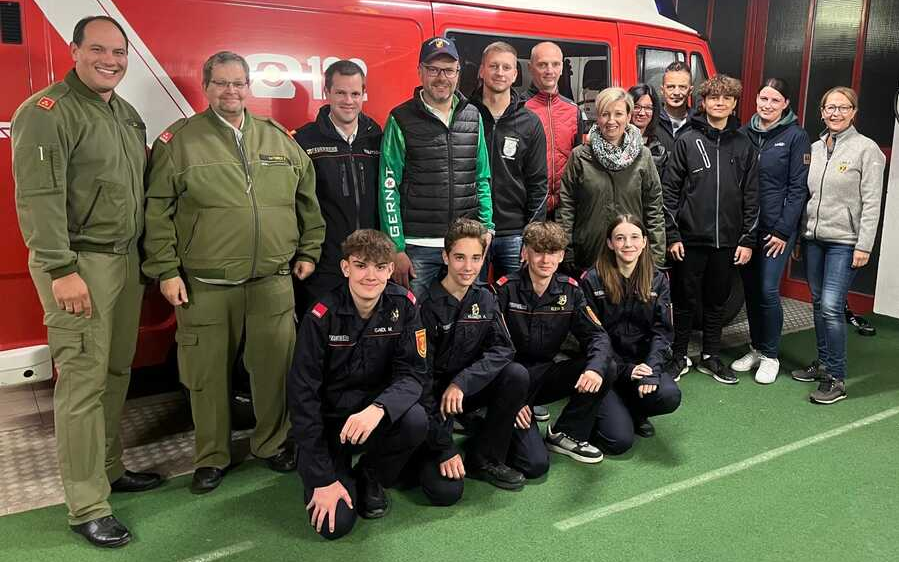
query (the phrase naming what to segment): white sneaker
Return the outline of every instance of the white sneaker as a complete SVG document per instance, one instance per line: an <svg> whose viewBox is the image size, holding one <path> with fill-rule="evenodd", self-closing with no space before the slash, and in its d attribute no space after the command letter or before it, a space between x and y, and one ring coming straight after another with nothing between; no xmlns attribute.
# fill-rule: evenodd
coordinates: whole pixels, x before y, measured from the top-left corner
<svg viewBox="0 0 899 562"><path fill-rule="evenodd" d="M546 446L549 451L565 455L580 462L589 464L598 463L603 460L603 453L597 448L588 442L580 442L576 441L563 432L554 433L551 427L547 426L545 441Z"/></svg>
<svg viewBox="0 0 899 562"><path fill-rule="evenodd" d="M762 354L750 346L750 349L748 353L731 363L731 369L738 372L747 372L759 366Z"/></svg>
<svg viewBox="0 0 899 562"><path fill-rule="evenodd" d="M762 384L771 384L775 381L779 371L779 360L761 356L759 366L755 374L755 382Z"/></svg>

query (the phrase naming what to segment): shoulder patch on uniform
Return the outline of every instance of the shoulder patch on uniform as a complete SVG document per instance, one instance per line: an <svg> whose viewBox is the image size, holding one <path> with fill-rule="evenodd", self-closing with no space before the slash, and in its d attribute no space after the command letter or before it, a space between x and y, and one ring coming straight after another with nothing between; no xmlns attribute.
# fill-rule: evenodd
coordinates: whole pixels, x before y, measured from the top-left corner
<svg viewBox="0 0 899 562"><path fill-rule="evenodd" d="M170 131L166 130L161 133L158 138L161 142L166 143L167 143L172 139L174 135Z"/></svg>
<svg viewBox="0 0 899 562"><path fill-rule="evenodd" d="M589 318L598 326L602 326L601 322L600 321L592 309L588 304L585 308Z"/></svg>
<svg viewBox="0 0 899 562"><path fill-rule="evenodd" d="M507 276L502 276L502 277L498 279L495 283L499 286L502 286L509 281Z"/></svg>
<svg viewBox="0 0 899 562"><path fill-rule="evenodd" d="M581 274L580 279L582 280L586 278L590 272L592 270L588 269Z"/></svg>
<svg viewBox="0 0 899 562"><path fill-rule="evenodd" d="M417 351L421 358L426 358L427 352L427 343L426 330L423 328L415 331L416 345Z"/></svg>
<svg viewBox="0 0 899 562"><path fill-rule="evenodd" d="M409 290L406 295L406 296L414 306L417 302L416 298L414 294L411 290Z"/></svg>
<svg viewBox="0 0 899 562"><path fill-rule="evenodd" d="M577 281L572 277L568 276L567 278L567 282L571 285L575 287L578 287L579 285Z"/></svg>
<svg viewBox="0 0 899 562"><path fill-rule="evenodd" d="M50 97L46 96L42 96L36 103L37 107L46 110L50 110L55 106L56 100Z"/></svg>
<svg viewBox="0 0 899 562"><path fill-rule="evenodd" d="M811 161L811 155L810 153L807 153L803 154L803 161L804 165L810 165Z"/></svg>
<svg viewBox="0 0 899 562"><path fill-rule="evenodd" d="M320 319L327 313L328 309L329 308L320 302L314 305L310 311L313 315Z"/></svg>

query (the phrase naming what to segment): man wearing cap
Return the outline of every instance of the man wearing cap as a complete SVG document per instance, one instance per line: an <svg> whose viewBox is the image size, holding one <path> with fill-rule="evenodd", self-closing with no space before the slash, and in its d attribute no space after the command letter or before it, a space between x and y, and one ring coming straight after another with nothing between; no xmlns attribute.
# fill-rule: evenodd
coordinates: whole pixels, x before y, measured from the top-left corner
<svg viewBox="0 0 899 562"><path fill-rule="evenodd" d="M54 416L57 453L71 528L96 546L112 548L126 545L132 537L128 529L112 515L109 493L149 490L163 483L160 475L127 471L123 465L119 423L130 380L131 364L135 353L143 291L139 273L138 241L143 229L143 177L146 165L146 128L137 111L114 91L127 72L129 43L120 24L106 16L90 16L76 23L70 48L75 67L61 80L28 98L13 115L12 133L16 207L23 238L29 250L29 269L43 308L50 350L58 375L54 393Z"/></svg>
<svg viewBox="0 0 899 562"><path fill-rule="evenodd" d="M433 37L421 45L418 70L421 85L415 89L412 98L392 110L386 123L381 149L379 203L381 227L393 241L397 250L394 279L412 290L417 295L421 295L438 276L443 266L442 253L443 238L452 220L462 216L479 220L488 230L488 245L494 232L488 153L480 112L456 89L460 71L458 51L452 42L442 37Z"/></svg>

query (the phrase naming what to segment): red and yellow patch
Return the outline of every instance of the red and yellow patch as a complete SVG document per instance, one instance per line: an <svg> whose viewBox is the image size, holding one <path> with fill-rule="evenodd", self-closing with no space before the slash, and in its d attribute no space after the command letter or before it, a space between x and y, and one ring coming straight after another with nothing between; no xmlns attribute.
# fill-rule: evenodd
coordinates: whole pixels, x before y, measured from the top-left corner
<svg viewBox="0 0 899 562"><path fill-rule="evenodd" d="M321 303L317 303L311 310L311 313L318 318L321 319L328 310L328 307Z"/></svg>
<svg viewBox="0 0 899 562"><path fill-rule="evenodd" d="M426 358L427 351L426 330L424 329L420 329L415 331L416 345L417 351L421 358Z"/></svg>
<svg viewBox="0 0 899 562"><path fill-rule="evenodd" d="M168 131L165 131L158 136L159 140L164 143L168 143L173 137L172 133Z"/></svg>
<svg viewBox="0 0 899 562"><path fill-rule="evenodd" d="M56 104L56 100L46 96L42 96L38 101L36 105L41 108L45 110L50 110Z"/></svg>
<svg viewBox="0 0 899 562"><path fill-rule="evenodd" d="M585 308L588 315L591 320L598 326L602 326L601 322L600 321L597 316L589 305L588 304Z"/></svg>

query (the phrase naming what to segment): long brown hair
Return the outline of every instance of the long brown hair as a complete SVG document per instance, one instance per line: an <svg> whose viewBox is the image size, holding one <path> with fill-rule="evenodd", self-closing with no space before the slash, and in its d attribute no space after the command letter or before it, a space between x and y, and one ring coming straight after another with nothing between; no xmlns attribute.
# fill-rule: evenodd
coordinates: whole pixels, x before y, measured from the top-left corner
<svg viewBox="0 0 899 562"><path fill-rule="evenodd" d="M597 270L605 288L605 292L612 304L619 304L625 297L621 281L622 276L618 269L616 254L609 246L609 242L616 227L623 223L633 224L641 231L646 243L639 257L631 278L634 282L634 293L640 301L645 303L650 301L653 275L653 266L648 232L641 219L631 214L623 214L617 216L608 229L606 235L606 243L602 245L596 265Z"/></svg>

